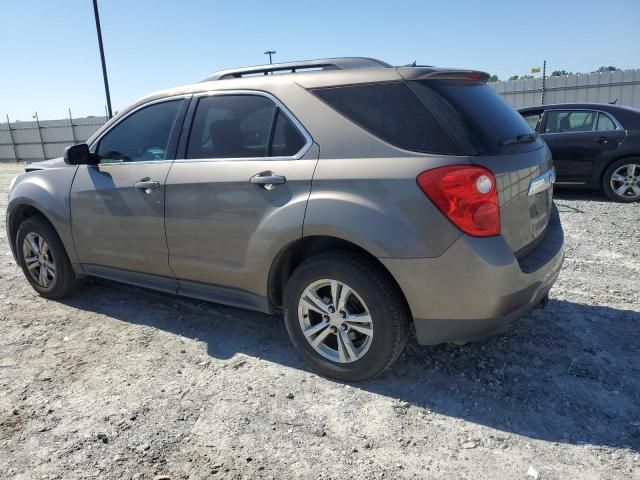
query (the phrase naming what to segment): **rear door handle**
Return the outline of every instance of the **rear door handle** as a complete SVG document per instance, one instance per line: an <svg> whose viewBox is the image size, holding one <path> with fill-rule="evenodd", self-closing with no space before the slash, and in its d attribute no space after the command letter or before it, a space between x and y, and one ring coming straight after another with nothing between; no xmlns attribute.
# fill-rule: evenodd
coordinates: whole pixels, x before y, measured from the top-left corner
<svg viewBox="0 0 640 480"><path fill-rule="evenodd" d="M146 193L150 193L154 190L159 188L160 186L160 182L158 181L154 181L147 178L148 179L143 179L135 183L134 186L137 189L142 190Z"/></svg>
<svg viewBox="0 0 640 480"><path fill-rule="evenodd" d="M599 143L608 143L608 137L601 136L601 137L596 138L595 141Z"/></svg>
<svg viewBox="0 0 640 480"><path fill-rule="evenodd" d="M257 174L250 178L250 183L261 186L266 189L269 190L273 189L275 185L278 185L286 183L286 177L279 175L277 175L270 171L260 172L262 173Z"/></svg>

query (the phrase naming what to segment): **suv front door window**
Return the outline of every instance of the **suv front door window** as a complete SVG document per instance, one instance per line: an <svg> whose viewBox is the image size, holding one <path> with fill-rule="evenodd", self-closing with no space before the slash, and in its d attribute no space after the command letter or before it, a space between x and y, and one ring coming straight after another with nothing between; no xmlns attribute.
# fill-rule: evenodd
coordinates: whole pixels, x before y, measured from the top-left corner
<svg viewBox="0 0 640 480"><path fill-rule="evenodd" d="M162 160L169 159L169 154L168 150L171 130L182 100L174 100L154 104L143 108L135 112L118 123L101 138L96 152L100 157L101 163Z"/></svg>

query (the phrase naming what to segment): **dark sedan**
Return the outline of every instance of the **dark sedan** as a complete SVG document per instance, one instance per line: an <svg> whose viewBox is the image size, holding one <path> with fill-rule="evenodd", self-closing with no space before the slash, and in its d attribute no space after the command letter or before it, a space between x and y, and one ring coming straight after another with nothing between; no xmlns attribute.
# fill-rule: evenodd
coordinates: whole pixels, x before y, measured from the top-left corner
<svg viewBox="0 0 640 480"><path fill-rule="evenodd" d="M518 110L529 125L541 135L551 150L556 169L557 185L599 189L603 189L611 199L621 202L632 202L640 200L640 110L632 108L607 104L570 103L531 107Z"/></svg>

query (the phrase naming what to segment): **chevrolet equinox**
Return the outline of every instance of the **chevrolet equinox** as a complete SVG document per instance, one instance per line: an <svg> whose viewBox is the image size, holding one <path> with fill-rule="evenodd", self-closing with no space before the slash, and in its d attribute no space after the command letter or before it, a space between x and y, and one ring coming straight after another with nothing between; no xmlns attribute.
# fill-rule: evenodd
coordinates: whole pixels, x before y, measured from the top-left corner
<svg viewBox="0 0 640 480"><path fill-rule="evenodd" d="M549 149L522 117L486 84L486 72L417 66L395 67L370 58L335 58L235 69L215 73L201 82L153 93L119 112L83 144L68 147L63 158L32 164L12 182L6 224L13 254L33 288L45 298L59 298L72 293L83 276L96 276L175 294L271 313L282 311L288 334L302 357L321 373L345 380L362 380L381 373L399 357L413 328L420 344L469 341L494 333L545 301L563 263L563 233L552 198L555 173Z"/></svg>

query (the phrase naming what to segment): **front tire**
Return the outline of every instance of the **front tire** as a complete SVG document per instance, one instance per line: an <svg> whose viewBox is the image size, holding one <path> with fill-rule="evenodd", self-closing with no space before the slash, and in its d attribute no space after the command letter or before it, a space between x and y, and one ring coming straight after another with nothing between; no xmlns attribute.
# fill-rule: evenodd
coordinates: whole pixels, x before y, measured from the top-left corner
<svg viewBox="0 0 640 480"><path fill-rule="evenodd" d="M399 288L385 270L359 253L348 251L334 251L315 256L303 262L294 272L287 284L284 301L284 320L290 339L305 361L322 374L345 381L361 381L378 375L394 363L405 347L409 333L410 312Z"/></svg>
<svg viewBox="0 0 640 480"><path fill-rule="evenodd" d="M67 296L76 290L78 282L60 238L50 224L40 217L29 217L18 228L16 239L16 251L19 263L27 279L33 288L43 297L53 299Z"/></svg>
<svg viewBox="0 0 640 480"><path fill-rule="evenodd" d="M617 202L628 203L640 201L640 158L624 158L615 162L607 168L603 177L603 185L605 193L613 200Z"/></svg>

